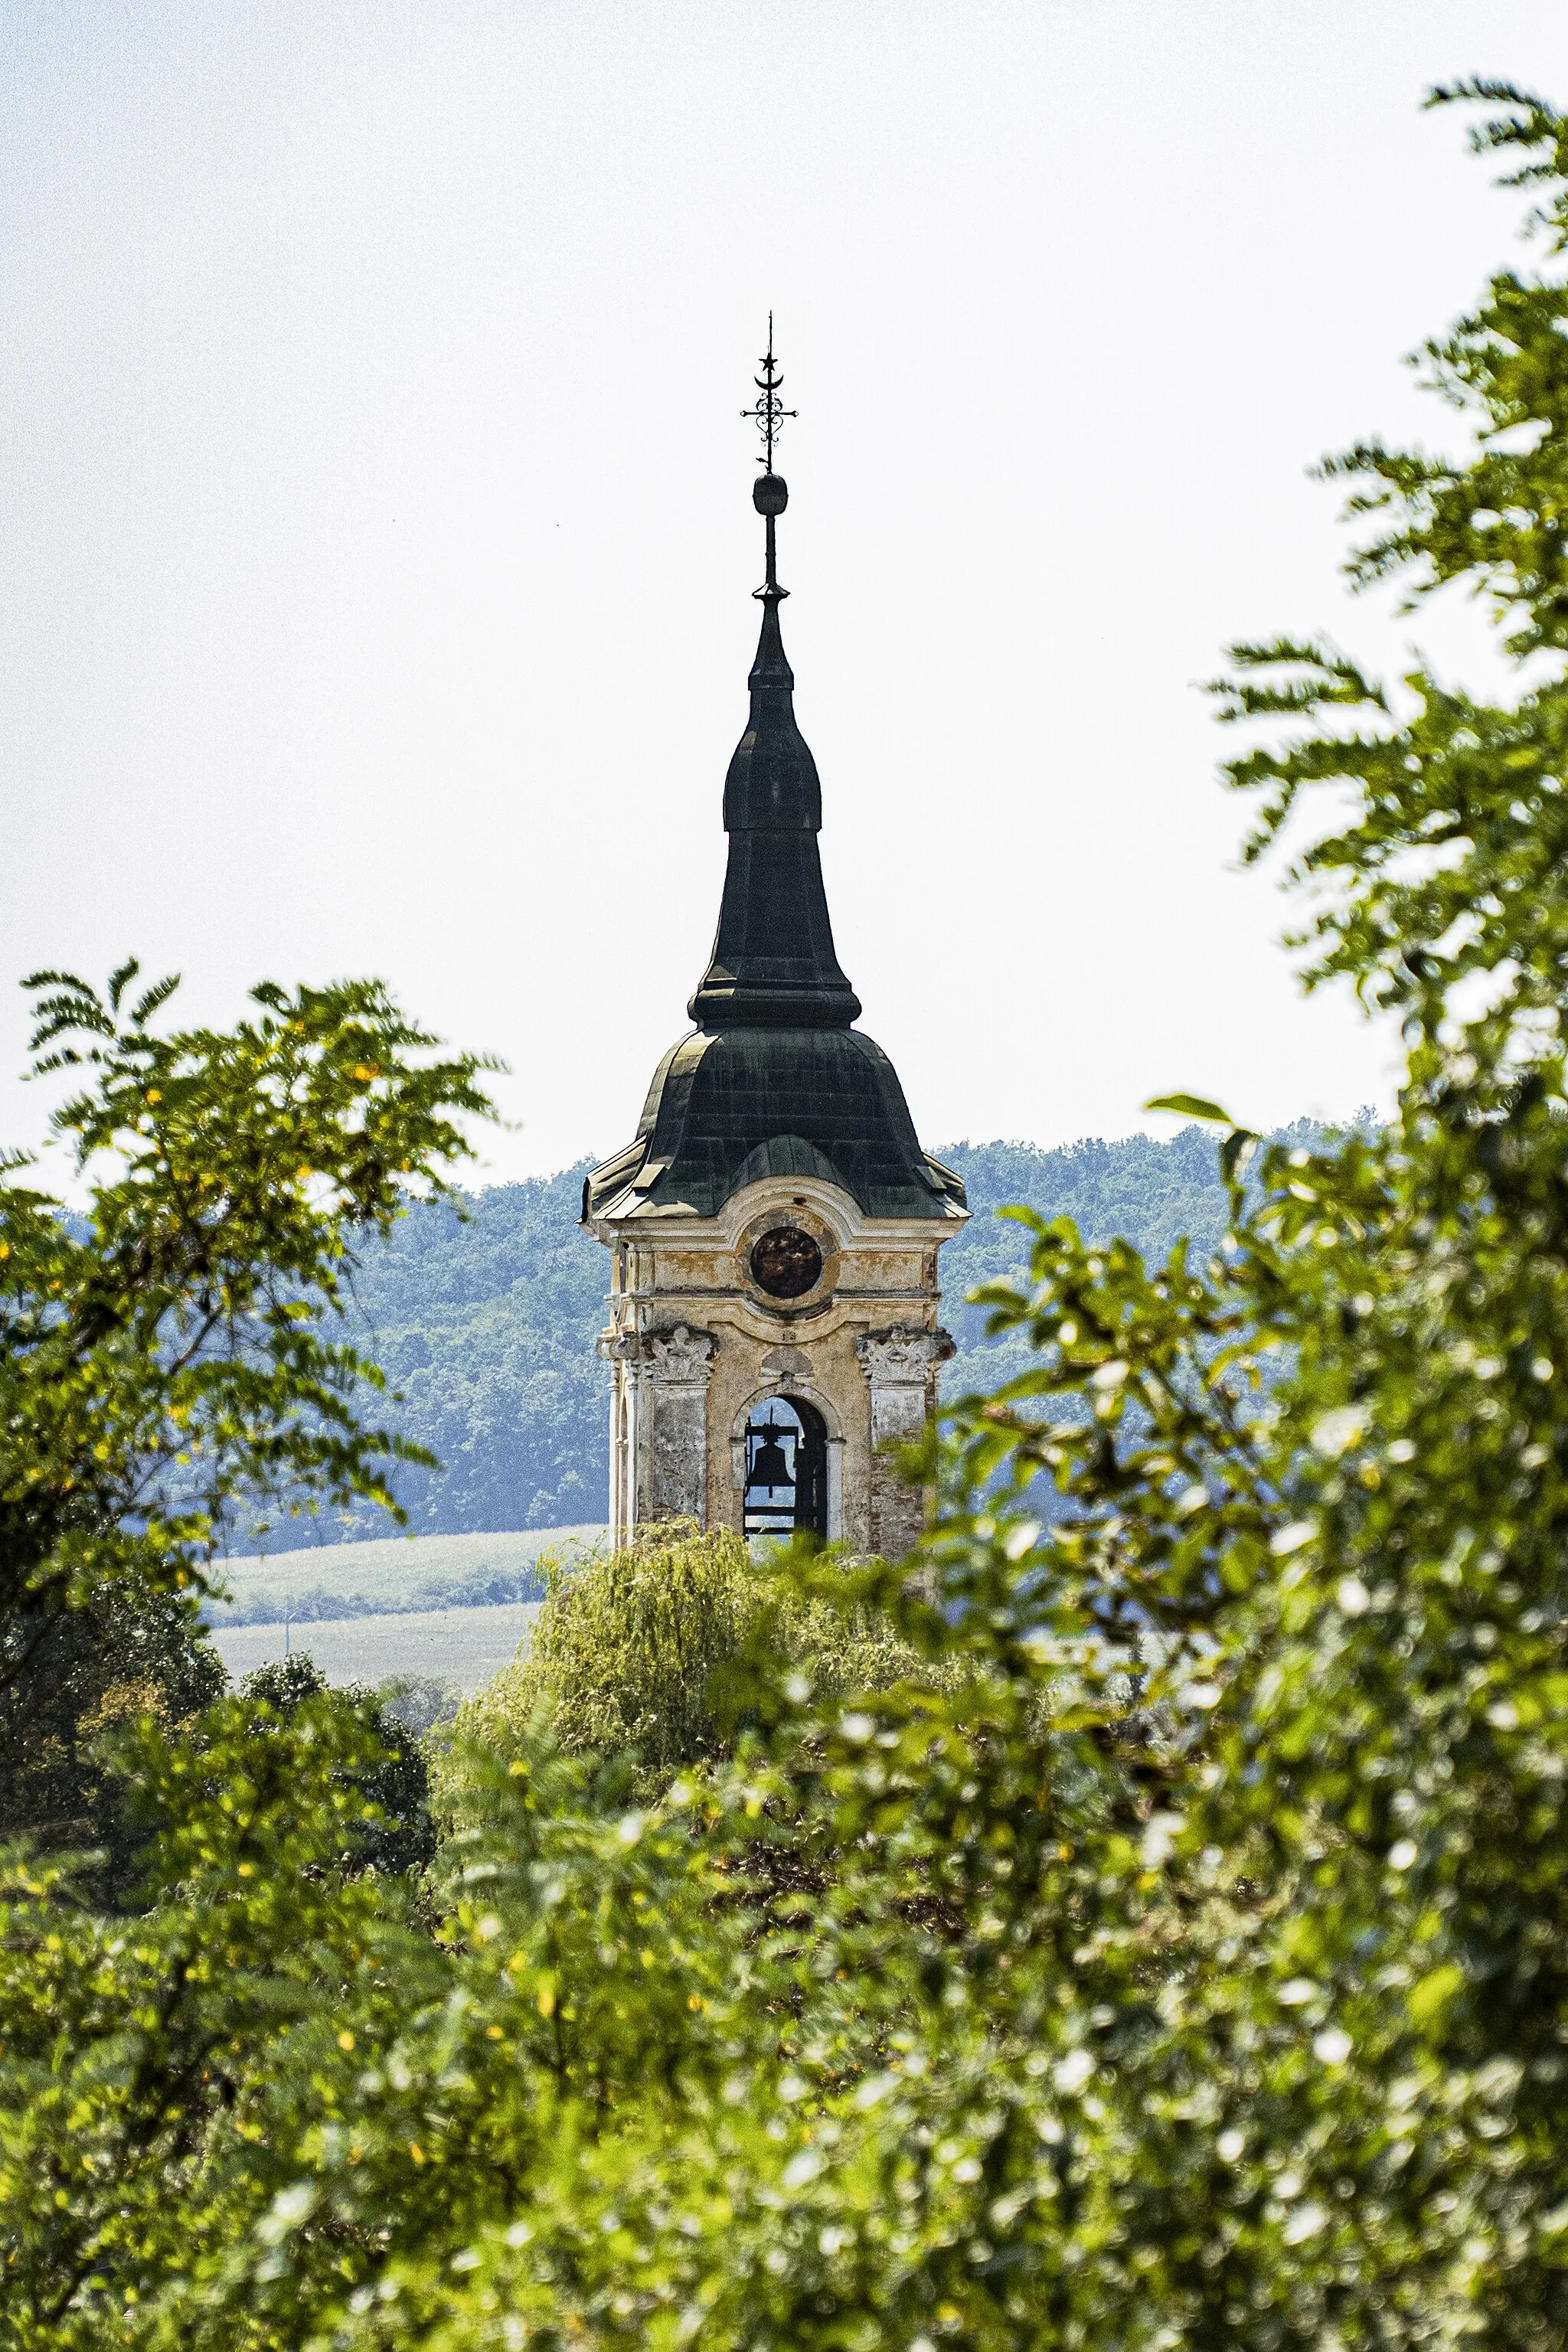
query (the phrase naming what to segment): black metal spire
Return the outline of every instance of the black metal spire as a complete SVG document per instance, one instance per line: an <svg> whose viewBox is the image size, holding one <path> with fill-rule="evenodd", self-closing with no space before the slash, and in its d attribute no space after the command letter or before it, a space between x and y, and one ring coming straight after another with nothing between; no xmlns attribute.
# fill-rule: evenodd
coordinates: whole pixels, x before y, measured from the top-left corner
<svg viewBox="0 0 1568 2352"><path fill-rule="evenodd" d="M669 1049L654 1077L634 1141L591 1173L584 1185L584 1222L649 1213L715 1217L732 1196L764 1178L816 1179L848 1192L868 1216L950 1222L963 1212L963 1181L922 1153L895 1069L882 1049L854 1025L861 1007L836 959L819 861L820 790L816 765L794 719L793 678L780 636L775 525L788 497L773 462L784 410L770 320L769 345L752 415L762 429L764 458L752 498L768 528L762 632L750 679L751 719L730 764L723 803L730 851L713 959L688 1009L698 1026Z"/></svg>
<svg viewBox="0 0 1568 2352"><path fill-rule="evenodd" d="M700 1026L849 1027L861 1006L836 959L816 842L821 824L820 785L815 761L796 725L793 704L794 677L783 646L778 608L788 593L777 581L776 520L787 506L787 484L773 469L773 452L784 419L796 414L782 406L782 375L773 357L772 313L757 403L742 414L755 420L763 438L763 471L753 485L753 503L766 524L766 575L754 595L764 606L757 653L750 676L751 719L731 761L724 793L724 825L731 841L713 958L688 1009Z"/></svg>

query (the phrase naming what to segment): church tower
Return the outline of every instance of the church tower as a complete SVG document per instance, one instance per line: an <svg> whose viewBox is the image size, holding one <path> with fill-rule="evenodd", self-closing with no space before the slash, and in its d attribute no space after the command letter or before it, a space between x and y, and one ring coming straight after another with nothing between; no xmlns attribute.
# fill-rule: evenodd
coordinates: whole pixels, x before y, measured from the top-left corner
<svg viewBox="0 0 1568 2352"><path fill-rule="evenodd" d="M897 1477L887 1449L916 1433L935 1407L937 1369L953 1345L939 1326L938 1249L967 1219L963 1180L921 1150L895 1069L883 1051L854 1025L862 1007L836 957L820 865L821 791L815 761L798 729L780 623L775 529L788 493L772 461L784 411L770 336L755 416L766 452L752 499L766 526L766 572L748 724L730 764L722 803L729 859L712 958L688 1009L695 1028L668 1050L653 1078L635 1141L592 1172L584 1188L583 1222L612 1253L609 1326L598 1345L612 1365L611 1516L617 1541L637 1526L679 1516L751 1534L806 1529L860 1552L899 1558L920 1533L922 1498Z"/></svg>

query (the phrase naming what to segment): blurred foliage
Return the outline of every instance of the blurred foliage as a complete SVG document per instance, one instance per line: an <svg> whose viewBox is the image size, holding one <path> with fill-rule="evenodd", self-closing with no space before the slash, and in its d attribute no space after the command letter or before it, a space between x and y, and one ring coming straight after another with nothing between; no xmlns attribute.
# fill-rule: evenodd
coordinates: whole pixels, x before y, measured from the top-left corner
<svg viewBox="0 0 1568 2352"><path fill-rule="evenodd" d="M1194 1122L1166 1140L1141 1134L1112 1141L1089 1139L1049 1150L1013 1142L943 1146L939 1156L966 1179L972 1222L942 1249L943 1318L958 1344L958 1352L942 1370L942 1393L950 1399L979 1386L992 1387L1026 1367L1028 1349L1025 1334L993 1330L987 1308L973 1302L973 1294L996 1279L1022 1280L1028 1265L1028 1244L1006 1213L1015 1203L1029 1202L1052 1216L1067 1216L1094 1243L1121 1237L1145 1256L1163 1257L1180 1238L1205 1255L1216 1246L1228 1223L1229 1201L1208 1134ZM1289 1149L1321 1141L1322 1129L1305 1119L1274 1136Z"/></svg>
<svg viewBox="0 0 1568 2352"><path fill-rule="evenodd" d="M384 1717L417 1739L455 1719L463 1695L456 1685L440 1675L400 1674L385 1678L374 1691Z"/></svg>
<svg viewBox="0 0 1568 2352"><path fill-rule="evenodd" d="M1197 1097L1172 1107L1215 1128L1227 1220L1214 1249L1086 1241L1069 1218L1020 1215L1024 1279L995 1278L980 1306L1026 1360L1000 1390L958 1400L931 1457L942 1516L913 1561L854 1570L805 1556L746 1626L719 1545L664 1539L671 1599L648 1589L654 1551L561 1597L550 1644L575 1755L520 1713L467 1752L463 1818L434 1865L435 1932L422 1932L405 1884L341 1867L374 1756L361 1716L320 1696L260 1724L233 1701L180 1737L144 1718L132 1734L157 1896L134 1932L95 1916L32 1863L12 1869L0 1949L0 2202L7 2249L0 2342L19 2347L203 2346L243 2352L506 2352L692 2345L734 2352L915 2352L1042 2345L1108 2352L1536 2352L1568 2342L1568 2195L1560 2125L1568 2065L1568 887L1567 295L1560 271L1501 277L1428 365L1479 433L1467 465L1361 451L1352 471L1384 534L1362 571L1490 593L1532 678L1510 707L1483 705L1416 668L1394 688L1299 644L1240 650L1225 708L1264 735L1229 773L1264 799L1263 835L1319 780L1337 826L1308 852L1317 962L1401 1015L1408 1056L1396 1117L1380 1132L1268 1147ZM787 1606L880 1616L921 1664L889 1690L831 1691L777 1639ZM1568 247L1568 122L1507 89L1479 89L1496 111L1478 139L1523 164L1553 257ZM655 1789L608 1742L662 1721L701 1751ZM711 1737L686 1643L724 1650L733 1754ZM580 1637L595 1613L635 1685L617 1716ZM1028 1498L1046 1475L1062 1507L1047 1521Z"/></svg>
<svg viewBox="0 0 1568 2352"><path fill-rule="evenodd" d="M123 1727L144 1714L172 1730L221 1696L226 1684L223 1664L181 1596L120 1586L85 1609L55 1613L3 1714L6 1735L0 1754L0 1840L26 1836L46 1851L95 1855L79 1869L78 1885L96 1903L112 1907L134 1896L142 1837L126 1805L127 1789L117 1759L117 1736Z"/></svg>
<svg viewBox="0 0 1568 2352"><path fill-rule="evenodd" d="M468 1199L427 1204L401 1220L382 1248L367 1253L355 1280L355 1302L365 1345L385 1367L395 1391L387 1423L440 1462L439 1474L401 1465L394 1481L411 1527L422 1534L537 1528L605 1521L607 1516L607 1372L593 1348L605 1318L605 1253L578 1224L583 1166L553 1177L490 1188ZM343 1507L336 1527L347 1538L380 1531L374 1505L367 1500Z"/></svg>
<svg viewBox="0 0 1568 2352"><path fill-rule="evenodd" d="M451 1712L447 1687L430 1678L400 1677L380 1691L357 1683L336 1686L335 1704L357 1717L366 1735L370 1761L353 1773L353 1791L364 1803L349 1843L336 1860L341 1870L405 1874L421 1871L433 1858L437 1839L429 1808L430 1770L421 1734L437 1712ZM275 1721L290 1724L309 1703L325 1698L328 1679L308 1653L296 1652L253 1670L239 1685L237 1698L269 1732ZM406 1714L426 1719L410 1725Z"/></svg>

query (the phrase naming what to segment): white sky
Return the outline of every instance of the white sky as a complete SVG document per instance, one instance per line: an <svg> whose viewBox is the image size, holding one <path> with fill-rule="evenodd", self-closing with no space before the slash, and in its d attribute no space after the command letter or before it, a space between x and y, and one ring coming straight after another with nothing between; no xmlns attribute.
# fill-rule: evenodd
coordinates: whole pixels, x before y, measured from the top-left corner
<svg viewBox="0 0 1568 2352"><path fill-rule="evenodd" d="M1512 254L1519 208L1464 152L1460 117L1417 111L1430 80L1480 70L1568 95L1568 13L1554 0L954 0L596 5L591 0L8 2L0 6L0 754L6 815L0 1067L23 1061L20 975L38 962L183 970L187 1016L230 1018L251 982L374 971L449 1038L506 1056L510 1130L484 1147L489 1176L542 1171L624 1142L709 951L722 870L721 779L743 718L762 553L743 406L771 303L796 423L784 440L785 635L826 796L823 855L841 959L900 1071L923 1139L1128 1133L1152 1092L1201 1090L1259 1122L1346 1110L1386 1092L1387 1049L1345 1003L1301 1000L1276 940L1289 915L1268 879L1233 870L1244 813L1212 780L1224 744L1194 688L1233 636L1317 628L1394 660L1405 627L1343 596L1335 493L1305 478L1315 457L1371 431L1442 440L1454 427L1398 362ZM5 1078L0 1139L33 1140L46 1105ZM1428 613L1422 643L1458 661L1475 630Z"/></svg>

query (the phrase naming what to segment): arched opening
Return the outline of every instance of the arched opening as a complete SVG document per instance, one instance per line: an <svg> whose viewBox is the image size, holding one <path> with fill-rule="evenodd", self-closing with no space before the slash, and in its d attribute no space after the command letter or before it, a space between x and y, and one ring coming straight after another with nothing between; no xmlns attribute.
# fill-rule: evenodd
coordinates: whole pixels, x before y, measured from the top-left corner
<svg viewBox="0 0 1568 2352"><path fill-rule="evenodd" d="M827 1534L827 1431L822 1415L810 1402L792 1397L777 1396L763 1401L751 1412L745 1430L744 1530L747 1536L768 1534L786 1536L804 1530L825 1539Z"/></svg>

